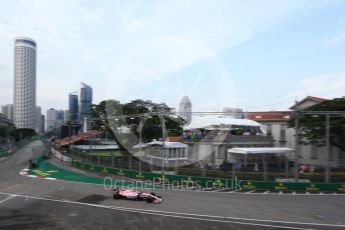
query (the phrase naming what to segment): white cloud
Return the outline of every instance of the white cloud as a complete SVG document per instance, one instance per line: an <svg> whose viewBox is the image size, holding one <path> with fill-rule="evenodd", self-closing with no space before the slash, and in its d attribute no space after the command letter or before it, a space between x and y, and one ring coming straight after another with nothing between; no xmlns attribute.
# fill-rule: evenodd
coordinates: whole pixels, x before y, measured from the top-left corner
<svg viewBox="0 0 345 230"><path fill-rule="evenodd" d="M345 96L345 73L340 74L331 74L323 75L312 77L305 78L299 81L298 84L293 91L287 94L287 96L281 99L282 103L278 103L275 105L267 106L269 111L270 109L279 110L286 110L292 106L295 101L299 101L308 96L312 96L319 97L327 99L339 98Z"/></svg>
<svg viewBox="0 0 345 230"><path fill-rule="evenodd" d="M288 95L290 98L294 98L301 99L306 96L312 96L321 97L329 99L345 96L345 74L331 74L327 75L323 75L314 77L307 78L300 81L298 86L296 90L292 92Z"/></svg>
<svg viewBox="0 0 345 230"><path fill-rule="evenodd" d="M128 21L144 20L140 28L140 34L135 34L139 37L129 37L129 41L123 41L120 34L119 42L128 49L123 49L113 68L113 73L109 77L107 87L114 87L118 90L111 91L108 97L123 98L136 92L145 90L144 86L152 84L153 80L170 81L166 78L187 67L208 59L217 58L220 53L236 46L250 39L260 33L278 24L286 19L302 5L301 1L269 1L270 8L265 4L260 4L256 1L250 1L245 4L241 4L237 2L221 1L214 5L208 2L190 1L182 3L170 4L163 2L156 2L150 10L136 2L116 8L117 17L121 19L125 32ZM139 32L133 28L133 32Z"/></svg>
<svg viewBox="0 0 345 230"><path fill-rule="evenodd" d="M345 33L341 34L340 34L333 37L327 40L326 44L329 45L335 45L341 43L345 41Z"/></svg>
<svg viewBox="0 0 345 230"><path fill-rule="evenodd" d="M16 36L26 36L34 38L38 43L38 70L37 77L38 83L37 100L44 110L52 107L61 108L67 105L67 93L78 89L81 79L94 87L96 101L105 98L104 88L109 86L110 81L105 81L111 76L117 90L110 97L117 98L132 92L142 92L152 80L156 82L169 82L171 86L170 91L174 91L174 83L167 80L168 76L194 64L199 63L207 59L215 60L221 52L234 47L250 39L254 36L291 18L294 12L301 10L307 2L301 1L265 1L265 5L255 0L244 3L233 1L179 1L175 2L159 1L150 2L144 1L112 1L99 3L95 2L75 1L6 1L1 3L0 16L0 49L2 53L0 61L6 68L0 68L1 79L7 84L0 83L0 103L11 103L9 95L12 91L13 65L13 43ZM218 59L215 69L225 76L230 76L225 66L220 67ZM179 91L179 95L188 94L188 87L185 92ZM190 86L195 92L198 88Z"/></svg>

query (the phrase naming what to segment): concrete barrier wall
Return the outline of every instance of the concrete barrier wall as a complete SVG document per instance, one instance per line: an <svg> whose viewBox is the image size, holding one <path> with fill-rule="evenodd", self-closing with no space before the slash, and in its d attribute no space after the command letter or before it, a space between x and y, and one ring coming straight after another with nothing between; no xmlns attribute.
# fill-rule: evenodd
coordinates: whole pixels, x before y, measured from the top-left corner
<svg viewBox="0 0 345 230"><path fill-rule="evenodd" d="M51 148L51 150L55 157L61 161L68 162L72 162L72 158L66 156L53 148Z"/></svg>
<svg viewBox="0 0 345 230"><path fill-rule="evenodd" d="M146 172L142 172L131 170L116 168L104 167L91 164L84 163L72 160L72 165L76 167L102 173L111 174L133 178L145 180L151 180L162 182L169 182L172 186L175 183L180 185L183 184L187 184L191 186L199 186L208 187L236 189L251 190L264 190L287 191L302 191L315 192L324 191L341 192L345 192L345 184L337 183L303 183L281 182L248 181L242 180L223 179L206 177L189 176L177 175L172 175Z"/></svg>

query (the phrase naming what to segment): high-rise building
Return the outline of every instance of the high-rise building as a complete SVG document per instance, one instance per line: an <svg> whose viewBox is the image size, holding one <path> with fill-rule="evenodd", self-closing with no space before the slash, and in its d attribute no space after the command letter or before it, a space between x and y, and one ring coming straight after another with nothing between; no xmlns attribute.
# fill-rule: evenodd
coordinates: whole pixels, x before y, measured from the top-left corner
<svg viewBox="0 0 345 230"><path fill-rule="evenodd" d="M58 110L57 113L58 113L57 118L59 122L59 123L63 124L64 122L64 111L62 110Z"/></svg>
<svg viewBox="0 0 345 230"><path fill-rule="evenodd" d="M71 121L71 116L69 110L65 110L64 113L64 123L66 123L66 124Z"/></svg>
<svg viewBox="0 0 345 230"><path fill-rule="evenodd" d="M80 117L79 115L80 120L83 124L84 128L84 132L85 131L89 130L90 126L90 117L91 119L90 111L92 103L93 96L93 92L91 87L88 85L82 82L81 84L80 99Z"/></svg>
<svg viewBox="0 0 345 230"><path fill-rule="evenodd" d="M44 133L45 129L44 131L45 127L45 115L41 114L41 125L40 126L42 130L42 133Z"/></svg>
<svg viewBox="0 0 345 230"><path fill-rule="evenodd" d="M52 129L62 125L63 124L63 120L60 118L63 117L63 114L61 114L61 111L64 112L61 110L55 110L54 108L50 108L52 109L47 110L46 117L46 131L48 131Z"/></svg>
<svg viewBox="0 0 345 230"><path fill-rule="evenodd" d="M78 110L79 112L78 105L78 95L76 93L73 93L69 94L69 107L70 117L71 123L75 124L78 123Z"/></svg>
<svg viewBox="0 0 345 230"><path fill-rule="evenodd" d="M42 124L41 119L42 119L41 108L42 107L38 106L36 108L36 116L35 131L38 133L43 133L44 131L44 125L42 128Z"/></svg>
<svg viewBox="0 0 345 230"><path fill-rule="evenodd" d="M185 121L186 122L185 125L189 125L191 123L192 119L192 104L188 96L184 96L181 100L180 104L179 105L179 116L183 118Z"/></svg>
<svg viewBox="0 0 345 230"><path fill-rule="evenodd" d="M3 105L1 109L1 113L6 116L9 120L13 121L13 104L9 104L7 105Z"/></svg>
<svg viewBox="0 0 345 230"><path fill-rule="evenodd" d="M15 39L15 47L14 70L14 122L17 128L26 128L35 129L36 123L36 42L29 38L20 37Z"/></svg>

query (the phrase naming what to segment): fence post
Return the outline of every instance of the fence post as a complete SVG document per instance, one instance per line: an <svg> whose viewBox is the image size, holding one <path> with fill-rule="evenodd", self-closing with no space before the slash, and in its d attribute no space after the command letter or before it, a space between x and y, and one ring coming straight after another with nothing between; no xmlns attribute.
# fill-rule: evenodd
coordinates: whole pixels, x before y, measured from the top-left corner
<svg viewBox="0 0 345 230"><path fill-rule="evenodd" d="M297 182L299 178L299 144L299 114L297 111L295 114L295 143L294 160L294 173L295 181Z"/></svg>
<svg viewBox="0 0 345 230"><path fill-rule="evenodd" d="M325 163L325 183L329 183L330 181L330 161L329 163L330 159L330 114L326 114L326 118L325 129L326 133L325 135L326 143L325 150L326 150L324 158L325 160L324 165Z"/></svg>

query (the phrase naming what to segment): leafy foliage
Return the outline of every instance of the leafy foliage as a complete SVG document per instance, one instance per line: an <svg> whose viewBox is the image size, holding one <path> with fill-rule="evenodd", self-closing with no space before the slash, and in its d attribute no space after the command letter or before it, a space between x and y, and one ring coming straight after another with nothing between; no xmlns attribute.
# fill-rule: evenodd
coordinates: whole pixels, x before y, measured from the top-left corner
<svg viewBox="0 0 345 230"><path fill-rule="evenodd" d="M326 120L325 115L301 115L299 119L300 134L301 142L305 144L315 144L318 146L325 146L326 138ZM331 115L330 120L330 144L337 147L342 150L345 150L345 115ZM331 100L322 102L322 103L311 106L303 111L345 111L345 98L338 98ZM294 127L294 117L292 117L288 124L289 124L289 127Z"/></svg>
<svg viewBox="0 0 345 230"><path fill-rule="evenodd" d="M35 131L35 130L27 128L19 128L17 129L16 130L16 135L17 139L31 138L32 137L38 134Z"/></svg>
<svg viewBox="0 0 345 230"><path fill-rule="evenodd" d="M182 118L175 117L170 114L171 110L165 103L155 103L151 101L135 100L125 104L121 104L119 101L113 100L101 101L98 105L93 105L91 110L92 122L92 128L98 130L106 132L113 136L113 137L120 147L121 144L114 132L121 129L126 128L130 130L132 134L139 138L140 127L139 126L141 122L143 124L142 131L142 140L146 142L155 139L159 139L163 137L161 119L157 113L166 113L164 120L168 136L174 136L181 135L183 122ZM115 126L117 130L113 130Z"/></svg>

